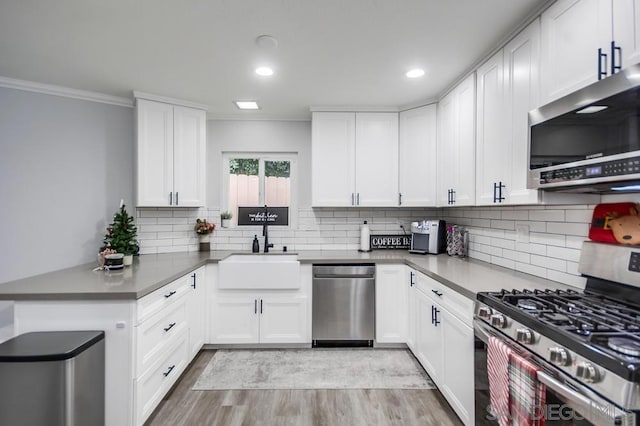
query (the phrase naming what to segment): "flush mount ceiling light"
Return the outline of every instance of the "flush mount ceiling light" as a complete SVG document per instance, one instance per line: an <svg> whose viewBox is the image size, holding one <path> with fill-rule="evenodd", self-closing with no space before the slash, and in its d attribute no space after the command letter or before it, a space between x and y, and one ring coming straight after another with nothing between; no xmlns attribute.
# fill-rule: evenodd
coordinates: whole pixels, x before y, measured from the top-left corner
<svg viewBox="0 0 640 426"><path fill-rule="evenodd" d="M255 42L258 47L265 49L274 49L278 47L278 40L274 37L270 35L261 35L257 37L256 36Z"/></svg>
<svg viewBox="0 0 640 426"><path fill-rule="evenodd" d="M234 102L238 109L243 110L256 110L260 109L256 101L234 101Z"/></svg>
<svg viewBox="0 0 640 426"><path fill-rule="evenodd" d="M273 69L269 67L263 66L256 68L255 73L261 76L272 76L274 73Z"/></svg>
<svg viewBox="0 0 640 426"><path fill-rule="evenodd" d="M424 76L425 72L423 69L413 69L405 73L405 75L409 78L418 78Z"/></svg>
<svg viewBox="0 0 640 426"><path fill-rule="evenodd" d="M608 108L608 106L596 105L592 105L577 111L575 112L578 114L590 114L598 112Z"/></svg>

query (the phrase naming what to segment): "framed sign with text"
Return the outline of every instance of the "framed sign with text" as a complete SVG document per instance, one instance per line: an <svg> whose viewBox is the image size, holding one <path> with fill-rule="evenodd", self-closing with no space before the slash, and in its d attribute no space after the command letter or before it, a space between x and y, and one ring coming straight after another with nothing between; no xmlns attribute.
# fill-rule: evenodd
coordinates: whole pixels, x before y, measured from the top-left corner
<svg viewBox="0 0 640 426"><path fill-rule="evenodd" d="M411 235L370 235L370 245L372 250L385 249L409 249L411 244Z"/></svg>
<svg viewBox="0 0 640 426"><path fill-rule="evenodd" d="M238 207L238 226L258 225L262 225L266 222L270 226L288 226L289 222L289 207L271 207L265 208L263 205L258 207Z"/></svg>

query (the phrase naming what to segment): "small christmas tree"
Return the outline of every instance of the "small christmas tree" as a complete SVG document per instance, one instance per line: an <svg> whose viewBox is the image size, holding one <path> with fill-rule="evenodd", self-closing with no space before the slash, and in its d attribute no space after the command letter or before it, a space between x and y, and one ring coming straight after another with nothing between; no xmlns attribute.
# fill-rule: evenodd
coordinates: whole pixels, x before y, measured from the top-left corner
<svg viewBox="0 0 640 426"><path fill-rule="evenodd" d="M103 242L102 251L108 248L116 250L116 252L128 255L138 254L139 246L137 240L137 228L134 223L134 218L127 213L124 203L121 202L120 211L115 214L112 222L108 227Z"/></svg>

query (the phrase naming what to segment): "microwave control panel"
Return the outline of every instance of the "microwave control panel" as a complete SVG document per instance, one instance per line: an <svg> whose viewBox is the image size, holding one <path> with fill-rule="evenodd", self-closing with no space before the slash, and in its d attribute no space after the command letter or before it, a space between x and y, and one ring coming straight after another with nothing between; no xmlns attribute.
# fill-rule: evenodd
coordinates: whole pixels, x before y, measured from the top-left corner
<svg viewBox="0 0 640 426"><path fill-rule="evenodd" d="M616 160L594 164L585 165L542 172L540 174L540 183L543 184L591 179L604 177L630 175L635 174L640 174L640 157L635 157Z"/></svg>

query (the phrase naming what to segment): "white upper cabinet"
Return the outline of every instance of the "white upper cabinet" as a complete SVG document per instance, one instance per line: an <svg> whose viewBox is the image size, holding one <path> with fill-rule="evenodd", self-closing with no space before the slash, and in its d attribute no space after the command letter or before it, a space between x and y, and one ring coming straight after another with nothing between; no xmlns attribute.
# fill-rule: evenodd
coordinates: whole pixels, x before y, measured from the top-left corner
<svg viewBox="0 0 640 426"><path fill-rule="evenodd" d="M640 0L559 0L541 15L542 34L541 91L541 103L545 104L616 72L620 69L636 63L640 60L640 33L637 26L640 21Z"/></svg>
<svg viewBox="0 0 640 426"><path fill-rule="evenodd" d="M356 202L358 206L366 206L377 207L398 205L398 113L379 113L356 113Z"/></svg>
<svg viewBox="0 0 640 426"><path fill-rule="evenodd" d="M640 62L640 0L611 0L613 8L613 40L618 47L622 50L615 52L620 54L622 59L621 64L623 68ZM615 62L618 63L618 57Z"/></svg>
<svg viewBox="0 0 640 426"><path fill-rule="evenodd" d="M459 206L474 205L475 199L475 72L459 84L444 98L438 103L437 172L438 179L437 188L437 203L441 206Z"/></svg>
<svg viewBox="0 0 640 426"><path fill-rule="evenodd" d="M436 205L436 169L437 159L436 152L437 134L436 130L437 118L437 104L433 104L401 112L399 118L399 205L406 207L427 207Z"/></svg>
<svg viewBox="0 0 640 426"><path fill-rule="evenodd" d="M476 152L476 204L481 205L506 204L525 204L538 202L538 191L527 189L528 151L528 111L536 107L538 100L539 35L540 36L539 20L535 20L504 47L477 70L477 121Z"/></svg>
<svg viewBox="0 0 640 426"><path fill-rule="evenodd" d="M354 204L355 172L355 113L327 112L314 112L312 120L312 205L320 207L324 206L335 207L350 206Z"/></svg>
<svg viewBox="0 0 640 426"><path fill-rule="evenodd" d="M196 207L205 205L205 183L206 111L202 109L182 107L164 102L138 98L136 102L137 120L137 207Z"/></svg>
<svg viewBox="0 0 640 426"><path fill-rule="evenodd" d="M314 112L312 122L312 206L319 207L364 206L398 206L398 113Z"/></svg>
<svg viewBox="0 0 640 426"><path fill-rule="evenodd" d="M500 192L498 186L503 185L506 180L508 151L504 136L504 106L503 51L502 49L477 70L477 102L476 169L476 204L481 205L492 204L499 201L498 196Z"/></svg>

